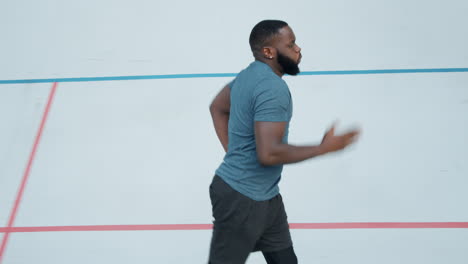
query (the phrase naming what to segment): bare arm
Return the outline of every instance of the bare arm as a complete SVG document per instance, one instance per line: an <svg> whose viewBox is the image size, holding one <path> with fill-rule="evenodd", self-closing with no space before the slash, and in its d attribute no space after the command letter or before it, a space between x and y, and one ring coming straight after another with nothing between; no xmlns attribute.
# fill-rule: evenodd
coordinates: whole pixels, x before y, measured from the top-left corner
<svg viewBox="0 0 468 264"><path fill-rule="evenodd" d="M228 143L228 124L230 112L230 88L227 84L217 95L212 102L210 106L210 111L216 133L225 151L227 151Z"/></svg>
<svg viewBox="0 0 468 264"><path fill-rule="evenodd" d="M359 133L356 129L340 136L334 135L334 127L331 128L324 136L321 144L313 146L295 146L282 143L282 139L284 135L286 126L286 122L255 122L255 132L257 153L260 163L267 166L282 164L295 163L321 155L343 149L347 146L355 141Z"/></svg>

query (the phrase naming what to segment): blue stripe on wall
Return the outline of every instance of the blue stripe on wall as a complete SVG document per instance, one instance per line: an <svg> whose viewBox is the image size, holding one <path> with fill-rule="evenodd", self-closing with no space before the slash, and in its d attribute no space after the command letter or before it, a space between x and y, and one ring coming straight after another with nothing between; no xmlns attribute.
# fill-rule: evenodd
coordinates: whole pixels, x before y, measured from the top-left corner
<svg viewBox="0 0 468 264"><path fill-rule="evenodd" d="M181 74L159 75L126 76L96 77L85 77L63 78L35 79L2 80L0 80L0 84L15 84L38 83L69 82L85 82L108 81L137 80L164 79L173 79L196 78L205 78L228 77L235 77L238 73L207 73L203 74ZM306 71L299 74L301 75L352 75L375 74L394 74L417 73L439 73L462 72L468 72L468 68L436 68L432 69L396 69L374 70L359 70L337 71Z"/></svg>

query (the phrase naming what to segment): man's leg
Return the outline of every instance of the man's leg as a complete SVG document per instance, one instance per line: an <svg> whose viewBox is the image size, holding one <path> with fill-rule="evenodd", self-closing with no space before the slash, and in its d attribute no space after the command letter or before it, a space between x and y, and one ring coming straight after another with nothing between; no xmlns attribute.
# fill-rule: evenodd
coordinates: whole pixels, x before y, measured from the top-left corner
<svg viewBox="0 0 468 264"><path fill-rule="evenodd" d="M239 230L224 228L226 227L220 227L215 224L214 226L212 239L210 248L209 261L210 264L244 264L253 248L253 244L247 233L245 233L245 230L239 229Z"/></svg>
<svg viewBox="0 0 468 264"><path fill-rule="evenodd" d="M289 228L287 217L281 195L279 195L269 201L270 205L269 214L270 212L270 223L265 231L257 243L256 248L257 250L261 250L268 264L293 264L297 263L297 258L294 251Z"/></svg>
<svg viewBox="0 0 468 264"><path fill-rule="evenodd" d="M283 250L272 252L262 252L267 262L267 264L297 264L298 262L297 258L294 251L293 247L289 247L289 248Z"/></svg>
<svg viewBox="0 0 468 264"><path fill-rule="evenodd" d="M248 256L253 249L258 238L247 222L254 201L242 195L233 189L218 176L215 176L210 187L210 196L212 204L214 221L213 232L210 249L209 260L209 264L244 264Z"/></svg>

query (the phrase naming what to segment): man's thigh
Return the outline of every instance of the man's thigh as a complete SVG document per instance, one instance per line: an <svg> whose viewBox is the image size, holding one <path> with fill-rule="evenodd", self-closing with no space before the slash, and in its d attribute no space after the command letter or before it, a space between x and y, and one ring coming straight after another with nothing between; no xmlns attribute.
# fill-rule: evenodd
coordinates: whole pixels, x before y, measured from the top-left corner
<svg viewBox="0 0 468 264"><path fill-rule="evenodd" d="M227 264L238 264L245 263L248 256L254 247L259 235L251 230L251 226L248 222L254 201L234 190L216 175L210 187L210 197L212 202L214 222L212 239L210 249L210 263L216 264L220 263Z"/></svg>
<svg viewBox="0 0 468 264"><path fill-rule="evenodd" d="M293 246L292 241L290 233L289 225L286 212L284 206L281 195L278 195L270 201L268 211L268 219L270 220L267 224L265 229L256 244L255 249L264 252L269 252L280 251Z"/></svg>
<svg viewBox="0 0 468 264"><path fill-rule="evenodd" d="M267 264L297 264L298 262L296 255L294 251L293 247L289 247L289 248L278 251L270 252L262 252L267 262Z"/></svg>

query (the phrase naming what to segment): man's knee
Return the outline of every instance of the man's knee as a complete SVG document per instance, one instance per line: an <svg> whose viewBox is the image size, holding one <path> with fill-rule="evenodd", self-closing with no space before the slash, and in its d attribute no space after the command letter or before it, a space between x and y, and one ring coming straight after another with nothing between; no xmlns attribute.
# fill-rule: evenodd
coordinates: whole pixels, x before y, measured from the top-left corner
<svg viewBox="0 0 468 264"><path fill-rule="evenodd" d="M267 262L267 264L297 264L298 262L296 255L292 246L288 248L283 250L272 252L263 252L264 257Z"/></svg>

